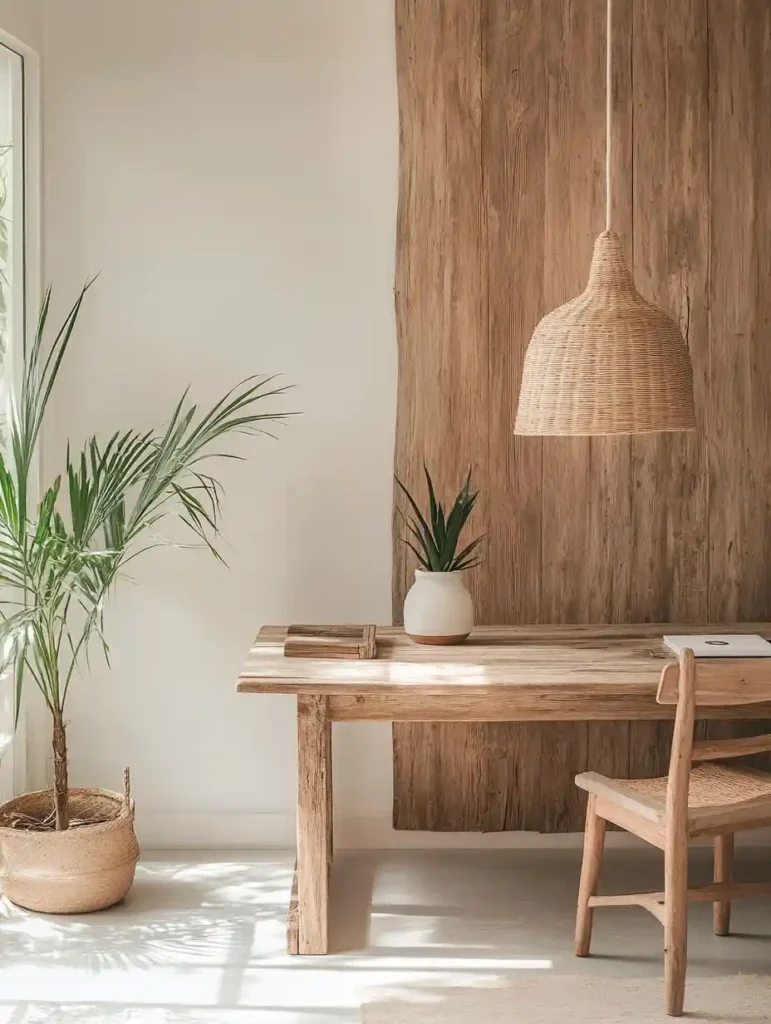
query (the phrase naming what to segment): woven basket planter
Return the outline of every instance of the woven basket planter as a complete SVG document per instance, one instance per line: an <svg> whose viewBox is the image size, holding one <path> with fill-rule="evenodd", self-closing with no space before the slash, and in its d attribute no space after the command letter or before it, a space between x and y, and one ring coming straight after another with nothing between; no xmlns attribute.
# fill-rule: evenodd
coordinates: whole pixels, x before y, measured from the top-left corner
<svg viewBox="0 0 771 1024"><path fill-rule="evenodd" d="M7 825L15 814L43 819L53 806L51 791L39 791L16 798L0 806L0 889L11 902L26 909L46 913L66 914L91 912L109 907L125 897L133 882L139 849L133 827L134 803L118 793L97 789L70 789L69 806L71 818L94 818L109 819L60 831L35 832Z"/></svg>

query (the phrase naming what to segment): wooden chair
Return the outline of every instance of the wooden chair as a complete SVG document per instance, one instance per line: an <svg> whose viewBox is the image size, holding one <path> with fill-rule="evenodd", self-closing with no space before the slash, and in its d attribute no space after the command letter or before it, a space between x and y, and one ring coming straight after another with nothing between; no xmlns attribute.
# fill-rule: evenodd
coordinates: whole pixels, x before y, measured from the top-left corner
<svg viewBox="0 0 771 1024"><path fill-rule="evenodd" d="M589 793L576 926L575 951L578 956L589 955L594 907L639 905L652 913L664 926L666 1005L668 1015L680 1016L683 1010L687 953L687 902L713 902L714 932L721 937L728 934L732 899L771 895L771 883L732 884L732 867L735 832L771 825L771 775L751 768L714 762L754 753L771 751L771 734L736 739L693 741L696 706L737 706L771 701L771 663L763 659L702 659L696 663L692 650L684 650L678 663L668 663L662 673L656 701L663 704L677 704L668 777L642 780L615 780L590 772L578 776L575 783ZM665 873L664 891L614 896L595 896L607 823L611 821L664 851ZM688 889L688 840L702 836L714 836L714 884Z"/></svg>

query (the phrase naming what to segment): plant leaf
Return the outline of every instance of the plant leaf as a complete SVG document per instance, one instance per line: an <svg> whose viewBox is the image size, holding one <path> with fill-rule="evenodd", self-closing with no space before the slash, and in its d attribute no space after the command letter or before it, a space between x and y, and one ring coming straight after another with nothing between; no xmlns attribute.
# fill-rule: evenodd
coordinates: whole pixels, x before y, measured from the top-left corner
<svg viewBox="0 0 771 1024"><path fill-rule="evenodd" d="M395 477L396 482L407 498L412 508L423 535L421 542L424 548L430 567L436 571L435 566L438 565L440 558L440 553L429 526L421 512L419 507L414 499L404 484L400 481L398 477Z"/></svg>

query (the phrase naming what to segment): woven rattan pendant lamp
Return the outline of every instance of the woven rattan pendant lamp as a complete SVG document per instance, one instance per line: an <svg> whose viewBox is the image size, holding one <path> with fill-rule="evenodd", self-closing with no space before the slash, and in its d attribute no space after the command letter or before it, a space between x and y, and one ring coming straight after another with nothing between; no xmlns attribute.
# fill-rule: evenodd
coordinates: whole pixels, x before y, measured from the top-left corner
<svg viewBox="0 0 771 1024"><path fill-rule="evenodd" d="M526 435L606 435L688 430L695 427L693 373L688 350L676 322L639 295L625 260L620 240L611 225L612 191L611 164L612 0L607 3L606 160L606 230L596 239L587 287L581 295L546 315L536 327L526 353L514 433Z"/></svg>

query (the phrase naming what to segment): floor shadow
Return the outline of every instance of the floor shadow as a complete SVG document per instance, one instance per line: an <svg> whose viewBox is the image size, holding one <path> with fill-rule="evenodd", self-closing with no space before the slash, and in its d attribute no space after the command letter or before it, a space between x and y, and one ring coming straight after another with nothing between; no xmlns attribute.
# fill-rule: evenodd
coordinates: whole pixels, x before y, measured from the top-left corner
<svg viewBox="0 0 771 1024"><path fill-rule="evenodd" d="M376 864L372 857L359 857L354 854L336 856L331 872L330 953L347 953L366 949L369 943L375 873Z"/></svg>
<svg viewBox="0 0 771 1024"><path fill-rule="evenodd" d="M616 978L632 983L652 978L658 995L663 969L661 926L640 908L609 909L596 915L594 956L580 961L573 956L576 856L540 851L467 854L341 852L331 874L331 957L288 957L284 930L295 854L288 852L243 857L184 856L143 860L135 888L124 905L96 915L65 917L37 915L0 905L0 1024L304 1024L347 1024L360 1021L359 1005L379 998L421 1002L432 989L449 993L462 988L509 989L537 975L601 986ZM769 975L771 924L768 902L738 901L733 919L737 932L727 939L713 936L710 904L696 904L691 911L689 983L698 997L700 977L714 991L716 975L734 985L738 975ZM661 868L657 858L619 850L609 856L605 881L610 891L649 886ZM711 851L696 855L696 872L710 874ZM763 852L745 857L747 867L762 868Z"/></svg>
<svg viewBox="0 0 771 1024"><path fill-rule="evenodd" d="M322 1008L292 1005L289 1001L282 1007L256 1005L240 1008L153 1003L149 1004L137 1003L49 1003L37 1000L28 1002L8 1004L0 1000L0 1012L5 1008L11 1007L11 1016L2 1018L4 1024L199 1024L285 1024L289 1020L301 1018L311 1024L360 1024L360 1009L341 1006L330 1006Z"/></svg>

